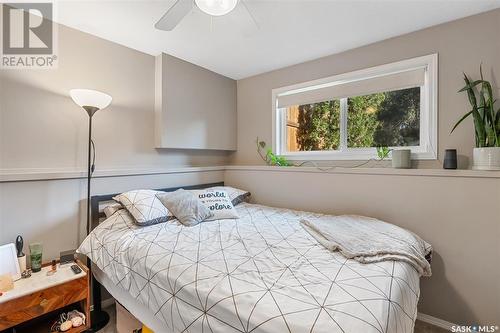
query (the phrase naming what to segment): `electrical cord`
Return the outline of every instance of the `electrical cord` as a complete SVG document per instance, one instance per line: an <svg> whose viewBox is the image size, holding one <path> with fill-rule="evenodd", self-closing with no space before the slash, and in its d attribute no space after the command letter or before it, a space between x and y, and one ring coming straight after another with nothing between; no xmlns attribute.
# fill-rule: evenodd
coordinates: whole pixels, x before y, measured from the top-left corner
<svg viewBox="0 0 500 333"><path fill-rule="evenodd" d="M91 174L93 174L95 169L95 167L96 151L94 142L91 138L90 142L91 140L92 152L93 154L91 167L90 171L91 169Z"/></svg>
<svg viewBox="0 0 500 333"><path fill-rule="evenodd" d="M324 172L339 168L357 168L365 165L373 161L381 161L384 159L382 158L378 159L370 158L370 159L359 164L352 166L347 167L333 166L329 166L323 167L319 166L316 162L308 160L297 164L298 163L293 163L288 166L295 167L301 167L307 164L310 164L317 169ZM264 156L261 150L262 148L261 143L257 137L257 151L261 158L269 165L270 163L269 159L266 154L266 156ZM262 142L264 145L266 144Z"/></svg>

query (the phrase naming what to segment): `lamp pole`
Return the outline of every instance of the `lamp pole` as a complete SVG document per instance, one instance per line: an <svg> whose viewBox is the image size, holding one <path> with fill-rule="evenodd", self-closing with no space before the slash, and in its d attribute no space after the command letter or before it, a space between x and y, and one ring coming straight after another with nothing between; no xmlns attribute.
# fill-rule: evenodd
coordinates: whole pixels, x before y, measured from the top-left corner
<svg viewBox="0 0 500 333"><path fill-rule="evenodd" d="M91 202L91 181L92 175L95 169L95 146L92 137L92 124L93 116L96 112L109 106L112 100L112 96L99 91L87 89L71 89L70 95L74 102L86 111L89 117L88 130L88 146L87 181L87 199L86 212L87 216L86 220L87 224L86 226L87 236L91 231L91 214L90 210ZM101 307L101 286L92 274L91 268L91 260L87 258L88 273L92 279L92 284L91 282L93 301L93 310L91 313L91 328L86 332L96 332L103 328L109 321L109 316Z"/></svg>
<svg viewBox="0 0 500 333"><path fill-rule="evenodd" d="M87 111L89 113L88 144L88 161L87 165L88 169L87 176L87 206L86 213L87 217L86 222L87 223L86 227L86 231L87 235L89 234L90 230L90 198L91 178L92 174L91 167L91 161L92 139L92 122L93 114Z"/></svg>
<svg viewBox="0 0 500 333"><path fill-rule="evenodd" d="M95 169L95 147L92 138L92 122L93 116L100 108L89 106L83 106L83 110L87 111L89 117L88 140L88 152L87 175L87 206L86 204L87 223L86 230L88 236L91 226L90 222L91 190L91 181L92 175ZM87 258L88 273L91 274L92 282L93 309L91 313L91 329L86 332L96 332L106 326L109 321L109 315L104 311L102 311L101 302L101 291L99 283L91 273L91 261ZM94 154L92 156L92 150Z"/></svg>
<svg viewBox="0 0 500 333"><path fill-rule="evenodd" d="M86 209L87 217L87 224L86 228L87 236L90 232L90 208L91 186L91 178L95 168L94 159L90 158L92 157L92 147L94 146L92 138L92 123L93 115L99 110L97 107L87 106L83 106L83 109L87 112L89 117L88 136L88 152L87 175L87 211ZM95 146L94 148L94 157L95 159Z"/></svg>

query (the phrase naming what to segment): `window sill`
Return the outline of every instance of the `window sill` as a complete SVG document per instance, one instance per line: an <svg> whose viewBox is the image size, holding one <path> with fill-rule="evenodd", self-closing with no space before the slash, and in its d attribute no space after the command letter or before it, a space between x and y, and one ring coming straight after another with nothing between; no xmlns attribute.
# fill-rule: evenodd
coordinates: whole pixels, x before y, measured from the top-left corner
<svg viewBox="0 0 500 333"><path fill-rule="evenodd" d="M430 169L394 169L390 167L378 167L374 168L362 167L356 168L340 167L327 171L322 171L312 167L280 167L256 165L232 165L228 166L196 167L186 167L155 169L134 169L126 170L120 169L96 171L92 178L124 177L144 175L150 175L207 172L242 171L269 172L323 173L336 174L371 175L402 176L447 177L476 178L493 178L500 179L500 171L458 170ZM77 179L86 178L86 172L79 170L58 169L32 170L34 169L24 170L20 169L14 170L0 170L0 183L7 182Z"/></svg>
<svg viewBox="0 0 500 333"><path fill-rule="evenodd" d="M226 171L247 171L270 172L286 172L309 173L347 174L370 175L404 176L444 177L477 178L493 178L500 179L500 171L461 170L429 169L395 169L390 167L384 168L360 168L337 167L331 170L325 171L321 171L314 167L288 167L266 166L236 166L226 166Z"/></svg>
<svg viewBox="0 0 500 333"><path fill-rule="evenodd" d="M279 155L291 161L367 161L371 159L379 159L375 149L365 149L357 148L355 149L350 149L343 151L309 151L285 152ZM389 149L411 149L411 160L436 160L437 156L436 152L430 148L426 149L423 147L398 147ZM391 160L391 154L384 160Z"/></svg>
<svg viewBox="0 0 500 333"><path fill-rule="evenodd" d="M33 181L52 180L79 179L87 178L87 172L79 169L62 169L52 168L50 169L0 169L0 183L7 182ZM216 171L221 172L225 171L225 166L211 166L209 167L183 167L161 168L144 168L122 169L116 169L96 170L92 177L93 178L123 177L149 175L172 174L178 174Z"/></svg>

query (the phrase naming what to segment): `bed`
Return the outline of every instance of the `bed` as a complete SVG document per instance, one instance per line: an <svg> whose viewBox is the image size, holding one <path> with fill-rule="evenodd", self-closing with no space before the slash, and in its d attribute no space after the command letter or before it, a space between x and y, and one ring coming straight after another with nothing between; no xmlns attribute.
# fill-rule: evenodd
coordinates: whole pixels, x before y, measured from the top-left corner
<svg viewBox="0 0 500 333"><path fill-rule="evenodd" d="M200 332L413 332L419 296L419 274L410 264L396 261L363 264L327 250L302 228L299 222L301 218L317 217L321 214L242 203L235 206L241 218L234 220L220 220L205 222L193 227L181 226L176 220L145 227L136 226L125 209L120 210L97 225L78 250L88 256L94 265L94 275L116 300L126 307L132 314L157 333Z"/></svg>

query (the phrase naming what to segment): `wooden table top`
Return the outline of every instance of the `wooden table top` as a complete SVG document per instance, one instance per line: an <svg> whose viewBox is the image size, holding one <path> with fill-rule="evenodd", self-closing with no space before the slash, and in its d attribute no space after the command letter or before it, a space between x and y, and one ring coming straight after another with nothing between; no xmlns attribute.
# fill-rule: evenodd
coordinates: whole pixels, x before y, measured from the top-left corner
<svg viewBox="0 0 500 333"><path fill-rule="evenodd" d="M71 264L67 264L61 267L58 263L57 265L57 271L55 274L48 276L47 272L51 270L51 265L43 267L40 272L32 273L31 277L24 279L22 278L14 282L14 289L3 293L0 297L0 304L42 290L74 280L86 276L86 270L81 267L83 271L76 275L71 269Z"/></svg>

